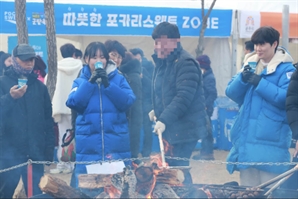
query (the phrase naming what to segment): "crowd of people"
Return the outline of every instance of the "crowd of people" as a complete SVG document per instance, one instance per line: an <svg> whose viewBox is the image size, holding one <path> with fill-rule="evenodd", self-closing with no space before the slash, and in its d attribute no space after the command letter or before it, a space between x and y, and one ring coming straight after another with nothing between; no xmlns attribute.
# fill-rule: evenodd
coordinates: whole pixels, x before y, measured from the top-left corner
<svg viewBox="0 0 298 199"><path fill-rule="evenodd" d="M183 49L180 39L180 33L177 26L167 22L162 22L154 28L152 35L154 53L152 57L154 64L145 57L143 51L138 48L128 50L118 40L108 40L104 42L95 41L90 43L83 53L72 44L68 43L61 46L60 51L63 59L58 61L56 89L51 100L46 86L47 82L46 66L41 57L37 56L29 44L18 44L11 54L1 52L0 59L0 170L25 162L29 159L36 161L53 161L55 142L54 126L58 126L58 166L51 173L73 173L71 185L77 187L77 175L87 173L86 164L77 164L61 161L62 141L66 132L70 129L75 133L75 161L79 162L134 158L134 161L124 161L127 166L139 167L144 163L140 157L149 157L152 149L152 132L161 133L164 139L169 145L166 156L190 159L199 139L202 139L202 148L200 154L192 158L202 160L214 160L213 151L213 138L211 125L214 103L217 97L216 82L211 66L211 59L206 54L195 58ZM260 27L252 36L250 41L246 43L246 53L242 69L232 79L227 86L226 95L238 104L240 108L238 116L231 132L233 146L227 158L228 162L291 162L289 149L292 136L297 139L298 135L298 94L297 90L298 76L291 56L285 49L279 46L279 32L271 27ZM279 166L230 164L226 166L229 172L240 171L240 185L254 186L258 185L287 170L288 166ZM0 198L11 198L21 175L27 193L27 171L25 166L0 174ZM33 165L33 195L41 193L38 186L39 180L44 173L44 165ZM189 161L169 158L165 160L169 166L189 166ZM189 170L184 170L185 184L193 183ZM144 138L141 145L140 134L143 128ZM19 83L25 80L25 86ZM298 145L294 154L297 155Z"/></svg>

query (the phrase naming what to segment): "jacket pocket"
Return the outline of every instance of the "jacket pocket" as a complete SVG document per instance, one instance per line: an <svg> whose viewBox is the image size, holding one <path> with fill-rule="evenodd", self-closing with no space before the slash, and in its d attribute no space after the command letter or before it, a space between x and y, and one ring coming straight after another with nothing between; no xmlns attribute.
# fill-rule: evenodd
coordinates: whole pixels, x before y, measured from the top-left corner
<svg viewBox="0 0 298 199"><path fill-rule="evenodd" d="M256 138L260 140L270 141L275 142L279 141L280 137L280 133L282 128L284 118L281 116L267 109L264 109L261 111L256 124L257 125L256 132Z"/></svg>

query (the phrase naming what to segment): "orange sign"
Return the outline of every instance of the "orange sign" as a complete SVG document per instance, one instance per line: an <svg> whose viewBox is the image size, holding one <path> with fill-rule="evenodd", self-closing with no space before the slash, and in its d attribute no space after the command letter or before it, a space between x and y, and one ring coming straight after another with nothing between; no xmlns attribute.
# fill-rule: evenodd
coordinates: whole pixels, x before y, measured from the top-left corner
<svg viewBox="0 0 298 199"><path fill-rule="evenodd" d="M281 13L262 12L261 13L261 26L271 26L280 32L281 35L282 33L282 13ZM294 14L290 13L289 28L289 38L298 38L298 14Z"/></svg>

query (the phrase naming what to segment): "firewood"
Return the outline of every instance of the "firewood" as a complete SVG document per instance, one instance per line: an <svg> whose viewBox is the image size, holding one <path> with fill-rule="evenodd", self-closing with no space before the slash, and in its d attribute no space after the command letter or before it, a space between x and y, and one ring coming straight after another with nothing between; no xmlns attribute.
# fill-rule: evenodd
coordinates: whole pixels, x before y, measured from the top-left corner
<svg viewBox="0 0 298 199"><path fill-rule="evenodd" d="M55 198L90 198L90 197L79 191L71 187L64 181L60 179L54 177L50 175L45 174L41 179L39 185L39 186L42 191Z"/></svg>
<svg viewBox="0 0 298 199"><path fill-rule="evenodd" d="M184 180L184 172L179 169L169 169L165 168L160 171L158 171L156 180L157 182L172 185L182 185Z"/></svg>
<svg viewBox="0 0 298 199"><path fill-rule="evenodd" d="M113 175L111 174L82 174L78 176L78 187L81 188L96 189L104 187L112 184L111 181Z"/></svg>
<svg viewBox="0 0 298 199"><path fill-rule="evenodd" d="M101 193L97 196L96 195L96 199L105 199L108 198L106 199L110 198L109 194L108 194L104 191Z"/></svg>
<svg viewBox="0 0 298 199"><path fill-rule="evenodd" d="M154 198L180 198L169 185L165 184L156 184L152 194L153 199Z"/></svg>

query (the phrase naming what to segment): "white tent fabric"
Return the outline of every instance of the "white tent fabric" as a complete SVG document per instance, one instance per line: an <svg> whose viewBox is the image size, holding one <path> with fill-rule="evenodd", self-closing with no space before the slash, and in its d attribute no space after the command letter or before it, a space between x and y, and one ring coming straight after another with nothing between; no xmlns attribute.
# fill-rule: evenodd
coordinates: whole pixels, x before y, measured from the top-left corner
<svg viewBox="0 0 298 199"><path fill-rule="evenodd" d="M218 96L225 96L225 89L228 82L234 74L232 74L232 69L231 50L229 38L206 38L205 43L205 49L204 54L207 54L211 58L212 66L217 82ZM67 42L71 42L83 51L91 41L100 41L104 42L108 39L115 39L120 41L129 49L137 47L142 48L147 58L149 58L153 51L153 40L149 37L125 36L79 36L77 37L57 36L58 58L61 59L59 51L60 46ZM252 11L275 12L282 12L282 5L289 5L290 9L290 13L298 13L298 0L217 0L214 9L252 10ZM201 8L201 0L129 0L125 1L119 0L86 0L83 2L80 0L72 0L70 4L87 4L127 6L163 7L195 8ZM182 44L184 48L192 54L195 55L195 50L198 41L198 37L186 37L182 39ZM205 0L205 8L209 8L213 0ZM55 0L55 3L62 3L69 4L70 0ZM27 0L27 2L43 2L43 0ZM13 0L0 0L1 1L15 1Z"/></svg>
<svg viewBox="0 0 298 199"><path fill-rule="evenodd" d="M290 13L298 13L298 0L217 0L215 4L215 9L225 9L242 10L246 10L268 12L282 12L282 5L289 5L290 9ZM55 0L55 3L74 4L109 5L130 6L165 7L191 8L201 8L201 0L125 0L127 1L119 0L87 0L83 1L79 0ZM209 8L213 0L205 0L205 8ZM27 2L43 2L43 0L27 0ZM15 1L13 0L1 0L4 1Z"/></svg>

